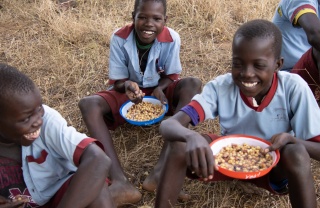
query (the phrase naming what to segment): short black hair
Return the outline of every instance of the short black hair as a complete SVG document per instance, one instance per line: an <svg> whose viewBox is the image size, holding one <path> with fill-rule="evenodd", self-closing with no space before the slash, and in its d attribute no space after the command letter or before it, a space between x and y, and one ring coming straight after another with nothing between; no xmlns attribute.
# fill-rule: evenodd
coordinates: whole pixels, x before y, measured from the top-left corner
<svg viewBox="0 0 320 208"><path fill-rule="evenodd" d="M14 67L11 66L3 63L0 63L0 106L2 106L4 101L11 97L12 95L17 94L25 94L34 91L36 88L36 86L32 80L26 75Z"/></svg>
<svg viewBox="0 0 320 208"><path fill-rule="evenodd" d="M273 42L273 46L272 47L274 52L275 58L280 58L281 54L282 42L282 34L278 27L273 23L267 20L261 19L255 19L257 20L252 20L245 23L240 26L237 30L234 36L233 41L238 37L242 37L248 40L250 40L254 38L270 38L274 40Z"/></svg>
<svg viewBox="0 0 320 208"><path fill-rule="evenodd" d="M133 18L134 18L137 12L138 8L141 4L142 3L149 1L158 2L163 4L164 10L164 15L166 16L167 7L167 3L166 0L135 0L134 7L134 11L132 13Z"/></svg>

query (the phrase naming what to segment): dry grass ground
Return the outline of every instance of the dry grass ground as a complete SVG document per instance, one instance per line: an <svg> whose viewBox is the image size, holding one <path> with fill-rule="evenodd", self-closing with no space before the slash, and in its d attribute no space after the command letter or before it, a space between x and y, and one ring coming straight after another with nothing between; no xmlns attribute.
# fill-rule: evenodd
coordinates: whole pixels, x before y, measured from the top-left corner
<svg viewBox="0 0 320 208"><path fill-rule="evenodd" d="M80 98L106 88L108 76L109 39L113 30L131 22L131 12L133 8L133 0L78 0L77 8L60 13L53 0L0 0L0 62L4 62L14 66L28 74L38 85L42 92L44 103L58 110L66 118L68 122L82 132L87 131L81 117L77 104ZM184 70L182 76L195 76L206 82L230 69L230 57L231 39L234 32L239 25L251 19L260 18L271 19L278 0L168 0L168 21L167 25L179 32L182 40L181 59ZM245 193L236 182L223 182L212 184L206 184L195 181L186 180L184 188L193 196L191 201L179 204L175 207L209 208L252 207L266 208L275 207L281 208L290 207L287 196L280 197L271 195L266 192L251 194ZM125 125L112 133L119 156L125 170L132 182L140 189L142 182L157 160L162 143L161 138L158 133L158 125L145 128ZM155 194L142 191L143 197L140 203L127 207L153 206ZM197 129L199 132L218 131L217 121L202 123ZM319 186L320 179L319 168L319 163L313 161L313 168L318 198L320 193Z"/></svg>

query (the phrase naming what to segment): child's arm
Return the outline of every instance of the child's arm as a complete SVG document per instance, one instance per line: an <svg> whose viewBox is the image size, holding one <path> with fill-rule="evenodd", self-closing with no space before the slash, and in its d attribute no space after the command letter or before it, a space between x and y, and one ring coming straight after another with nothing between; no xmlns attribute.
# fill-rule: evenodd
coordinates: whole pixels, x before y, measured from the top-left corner
<svg viewBox="0 0 320 208"><path fill-rule="evenodd" d="M166 77L164 77L160 79L159 82L158 86L155 88L152 94L154 96L159 100L160 100L162 104L166 104L167 103L167 99L163 91L164 90L173 82L170 78Z"/></svg>
<svg viewBox="0 0 320 208"><path fill-rule="evenodd" d="M305 13L307 14L303 14L298 20L298 23L304 30L307 36L309 44L313 47L319 51L320 51L320 21L316 14L312 13Z"/></svg>
<svg viewBox="0 0 320 208"><path fill-rule="evenodd" d="M85 149L81 157L79 166L75 174L74 174L70 184L59 205L58 208L63 207L76 207L80 208L82 207L86 207L90 204L96 199L106 183L105 181L108 175L108 170L111 165L111 161L103 151L103 150L94 143L92 143Z"/></svg>
<svg viewBox="0 0 320 208"><path fill-rule="evenodd" d="M0 208L23 208L25 206L25 202L23 201L15 201L13 202L9 200L2 196L0 196Z"/></svg>
<svg viewBox="0 0 320 208"><path fill-rule="evenodd" d="M198 133L185 127L191 122L191 118L185 113L180 111L173 116L166 120L162 121L160 128L160 132L164 139L169 142L186 142L186 158L188 167L193 171L200 177L204 177L204 180L211 179L213 178L214 168L214 159L213 154L209 145L206 139Z"/></svg>

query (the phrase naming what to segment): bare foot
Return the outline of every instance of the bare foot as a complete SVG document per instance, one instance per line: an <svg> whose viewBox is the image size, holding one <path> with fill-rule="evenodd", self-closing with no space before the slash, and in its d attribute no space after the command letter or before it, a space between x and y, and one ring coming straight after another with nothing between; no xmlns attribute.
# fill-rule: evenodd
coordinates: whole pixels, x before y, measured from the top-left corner
<svg viewBox="0 0 320 208"><path fill-rule="evenodd" d="M144 181L142 185L142 188L147 191L152 192L154 192L156 189L157 185L157 181L156 176L152 173L150 173ZM183 202L186 202L190 200L191 198L191 196L184 191L182 189L179 194L178 199L179 200Z"/></svg>
<svg viewBox="0 0 320 208"><path fill-rule="evenodd" d="M156 190L157 184L156 176L152 173L154 172L150 173L147 177L143 182L142 187L143 189L150 192L154 192Z"/></svg>
<svg viewBox="0 0 320 208"><path fill-rule="evenodd" d="M117 207L120 206L128 204L133 204L138 202L141 200L142 196L138 189L135 188L130 182L122 183L115 181L113 181L111 186L108 188L110 188L110 192L115 203Z"/></svg>

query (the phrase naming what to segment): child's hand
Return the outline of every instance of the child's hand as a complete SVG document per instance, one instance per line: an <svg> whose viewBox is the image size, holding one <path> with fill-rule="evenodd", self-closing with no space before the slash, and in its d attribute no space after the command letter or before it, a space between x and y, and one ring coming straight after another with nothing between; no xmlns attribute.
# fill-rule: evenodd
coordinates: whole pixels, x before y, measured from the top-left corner
<svg viewBox="0 0 320 208"><path fill-rule="evenodd" d="M145 95L140 89L137 83L130 81L126 81L125 84L125 92L128 98L133 102L137 104L138 103L142 102L142 100Z"/></svg>
<svg viewBox="0 0 320 208"><path fill-rule="evenodd" d="M0 196L0 208L23 208L25 203L24 201L18 201L12 202L4 197L2 196Z"/></svg>
<svg viewBox="0 0 320 208"><path fill-rule="evenodd" d="M160 100L162 104L167 104L167 99L165 95L162 90L163 89L161 89L158 87L156 87L153 92L152 95L153 96L154 96L159 100Z"/></svg>
<svg viewBox="0 0 320 208"><path fill-rule="evenodd" d="M269 152L274 151L278 149L280 150L282 148L287 144L291 143L295 143L295 139L291 134L287 133L280 133L273 136L272 137L270 143L271 141L272 145L265 149L265 152Z"/></svg>
<svg viewBox="0 0 320 208"><path fill-rule="evenodd" d="M187 155L187 165L190 170L191 170L205 181L209 180L213 178L214 170L214 169L218 169L217 168L215 164L213 154L211 149L207 141L201 136L197 136L192 138L187 141L187 145L186 149Z"/></svg>

